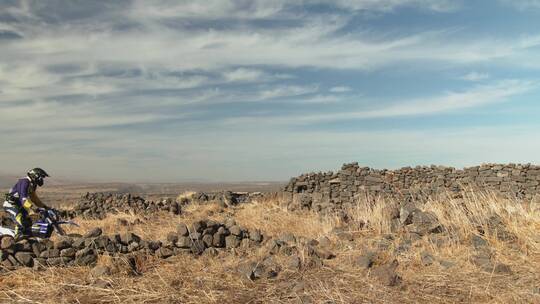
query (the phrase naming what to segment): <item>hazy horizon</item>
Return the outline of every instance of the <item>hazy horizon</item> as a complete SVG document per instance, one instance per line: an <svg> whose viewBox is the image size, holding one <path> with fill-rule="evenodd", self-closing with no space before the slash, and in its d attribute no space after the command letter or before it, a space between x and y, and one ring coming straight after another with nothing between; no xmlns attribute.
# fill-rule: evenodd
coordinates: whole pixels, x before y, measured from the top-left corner
<svg viewBox="0 0 540 304"><path fill-rule="evenodd" d="M338 170L343 163L356 162L366 166L394 169L405 166L438 164L461 168L482 163L539 163L540 101L540 0L453 1L449 0L296 0L254 1L212 0L203 2L158 0L86 1L14 1L0 3L0 162L0 173L18 175L35 166L44 167L51 175L69 179L124 182L239 181L284 181L303 172Z"/></svg>

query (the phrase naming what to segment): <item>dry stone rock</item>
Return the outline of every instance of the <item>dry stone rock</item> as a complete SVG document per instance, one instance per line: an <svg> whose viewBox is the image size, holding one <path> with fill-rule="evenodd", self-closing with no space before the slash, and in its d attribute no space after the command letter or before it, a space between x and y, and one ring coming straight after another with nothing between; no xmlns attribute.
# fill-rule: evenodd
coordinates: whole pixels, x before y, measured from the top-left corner
<svg viewBox="0 0 540 304"><path fill-rule="evenodd" d="M156 251L156 255L160 258L165 259L174 255L174 253L172 249L165 247L161 247Z"/></svg>
<svg viewBox="0 0 540 304"><path fill-rule="evenodd" d="M120 238L121 243L125 245L128 245L133 242L140 242L141 238L135 234L131 232L126 232L121 235Z"/></svg>
<svg viewBox="0 0 540 304"><path fill-rule="evenodd" d="M213 235L212 242L213 247L220 248L225 247L226 243L225 242L225 238L226 238L225 234L220 233L218 229L218 232L217 232Z"/></svg>
<svg viewBox="0 0 540 304"><path fill-rule="evenodd" d="M398 285L400 281L400 277L396 271L398 264L397 260L391 261L391 263L379 266L374 267L371 271L371 276L375 278L377 281L386 286L394 286Z"/></svg>
<svg viewBox="0 0 540 304"><path fill-rule="evenodd" d="M200 255L204 252L205 248L205 245L203 241L201 240L193 240L192 244L190 248L192 253L196 255Z"/></svg>
<svg viewBox="0 0 540 304"><path fill-rule="evenodd" d="M285 264L286 268L293 270L300 270L301 266L301 260L297 255L293 255L289 257L288 257Z"/></svg>
<svg viewBox="0 0 540 304"><path fill-rule="evenodd" d="M202 233L206 227L206 222L204 221L196 221L192 224L191 230L190 232L194 233L192 232Z"/></svg>
<svg viewBox="0 0 540 304"><path fill-rule="evenodd" d="M17 252L16 254L15 252L15 257L18 262L24 266L28 267L32 267L33 265L33 259L34 257L32 253L28 252Z"/></svg>
<svg viewBox="0 0 540 304"><path fill-rule="evenodd" d="M435 262L435 258L429 253L424 251L424 252L421 253L420 257L422 265L426 266L430 266L431 265Z"/></svg>
<svg viewBox="0 0 540 304"><path fill-rule="evenodd" d="M47 259L46 263L50 266L66 266L71 260L71 258L67 257L51 257Z"/></svg>
<svg viewBox="0 0 540 304"><path fill-rule="evenodd" d="M377 257L377 253L373 251L365 251L364 253L359 256L355 258L354 263L357 266L362 269L366 270L372 267Z"/></svg>
<svg viewBox="0 0 540 304"><path fill-rule="evenodd" d="M75 257L76 251L76 249L71 247L70 248L62 249L60 252L60 256L63 257Z"/></svg>
<svg viewBox="0 0 540 304"><path fill-rule="evenodd" d="M83 238L94 238L98 237L102 235L102 229L98 227L97 227L95 228L94 228L84 235Z"/></svg>
<svg viewBox="0 0 540 304"><path fill-rule="evenodd" d="M192 242L191 238L187 236L180 236L176 244L177 247L182 248L191 248Z"/></svg>
<svg viewBox="0 0 540 304"><path fill-rule="evenodd" d="M180 236L187 236L189 235L189 231L187 225L183 224L185 223L181 223L177 225L177 232L179 235Z"/></svg>
<svg viewBox="0 0 540 304"><path fill-rule="evenodd" d="M233 235L230 235L225 238L226 249L227 248L236 248L240 246L240 240L237 236Z"/></svg>
<svg viewBox="0 0 540 304"><path fill-rule="evenodd" d="M252 241L260 243L263 239L263 237L260 230L256 229L249 231L249 237Z"/></svg>
<svg viewBox="0 0 540 304"><path fill-rule="evenodd" d="M0 241L0 249L4 250L11 249L14 247L15 243L14 239L12 237L8 236L3 236Z"/></svg>
<svg viewBox="0 0 540 304"><path fill-rule="evenodd" d="M431 233L438 233L442 232L442 227L437 218L436 215L430 212L417 211L413 213L411 225L409 227L410 231L414 232L422 236L427 235Z"/></svg>
<svg viewBox="0 0 540 304"><path fill-rule="evenodd" d="M230 233L231 234L235 236L241 237L242 235L242 230L239 226L235 225L233 226L228 228Z"/></svg>
<svg viewBox="0 0 540 304"><path fill-rule="evenodd" d="M212 247L213 245L213 236L208 234L205 234L202 238L203 244L204 242L205 247Z"/></svg>
<svg viewBox="0 0 540 304"><path fill-rule="evenodd" d="M64 237L60 237L55 243L54 245L55 249L61 250L64 249L69 248L72 246L73 240L70 238Z"/></svg>

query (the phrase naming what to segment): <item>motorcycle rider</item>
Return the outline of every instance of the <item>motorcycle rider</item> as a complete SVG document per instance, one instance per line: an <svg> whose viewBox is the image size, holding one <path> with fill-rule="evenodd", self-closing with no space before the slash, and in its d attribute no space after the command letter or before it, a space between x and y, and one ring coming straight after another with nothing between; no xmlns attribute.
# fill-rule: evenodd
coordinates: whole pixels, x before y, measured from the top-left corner
<svg viewBox="0 0 540 304"><path fill-rule="evenodd" d="M6 195L6 199L3 205L4 209L12 218L15 223L15 233L16 237L28 235L32 223L30 222L29 214L33 214L36 208L44 208L49 209L39 198L36 193L37 187L43 186L45 178L50 176L42 169L40 168L35 168L27 172L27 176L18 180L18 181Z"/></svg>

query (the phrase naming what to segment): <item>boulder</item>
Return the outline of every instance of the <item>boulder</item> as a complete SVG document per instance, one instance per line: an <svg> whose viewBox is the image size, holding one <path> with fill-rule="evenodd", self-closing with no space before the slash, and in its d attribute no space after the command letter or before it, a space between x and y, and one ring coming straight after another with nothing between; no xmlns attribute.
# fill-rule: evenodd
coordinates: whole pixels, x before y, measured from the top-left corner
<svg viewBox="0 0 540 304"><path fill-rule="evenodd" d="M182 248L191 248L192 242L191 238L187 236L180 236L176 244L177 247Z"/></svg>
<svg viewBox="0 0 540 304"><path fill-rule="evenodd" d="M406 202L400 207L399 212L399 218L400 220L403 225L408 225L412 223L412 216L415 212L419 212L420 211L413 202Z"/></svg>
<svg viewBox="0 0 540 304"><path fill-rule="evenodd" d="M205 234L202 239L202 240L205 245L205 247L213 247L213 236L211 235Z"/></svg>
<svg viewBox="0 0 540 304"><path fill-rule="evenodd" d="M179 237L177 233L173 232L169 232L167 235L167 241L173 244L175 244L178 240Z"/></svg>
<svg viewBox="0 0 540 304"><path fill-rule="evenodd" d="M364 253L354 259L354 264L360 268L365 270L371 268L373 265L377 257L377 253L373 251L365 251Z"/></svg>
<svg viewBox="0 0 540 304"><path fill-rule="evenodd" d="M431 233L440 233L443 229L435 214L430 212L417 211L412 214L412 221L410 226L408 226L408 230L412 232L416 233L422 236L427 235Z"/></svg>
<svg viewBox="0 0 540 304"><path fill-rule="evenodd" d="M189 234L189 230L186 224L182 223L181 223L177 225L177 232L179 236L188 236Z"/></svg>
<svg viewBox="0 0 540 304"><path fill-rule="evenodd" d="M57 240L54 244L54 248L60 250L64 249L69 248L72 246L73 241L71 238L65 237L61 237L57 239Z"/></svg>
<svg viewBox="0 0 540 304"><path fill-rule="evenodd" d="M241 238L243 233L242 229L237 225L235 225L228 228L231 235L237 236Z"/></svg>
<svg viewBox="0 0 540 304"><path fill-rule="evenodd" d="M98 227L96 227L86 233L83 237L84 238L95 238L102 235L102 229Z"/></svg>
<svg viewBox="0 0 540 304"><path fill-rule="evenodd" d="M263 241L263 237L261 231L258 229L254 229L249 231L249 238L253 241L259 243Z"/></svg>
<svg viewBox="0 0 540 304"><path fill-rule="evenodd" d="M49 266L64 266L68 265L69 262L73 260L72 259L68 257L53 257L47 259L46 262Z"/></svg>
<svg viewBox="0 0 540 304"><path fill-rule="evenodd" d="M195 232L202 233L206 227L206 222L204 221L194 221L191 227L191 232Z"/></svg>
<svg viewBox="0 0 540 304"><path fill-rule="evenodd" d="M98 258L97 254L94 249L89 248L85 248L76 252L75 257L75 264L81 266L85 266L92 265L96 263Z"/></svg>
<svg viewBox="0 0 540 304"><path fill-rule="evenodd" d="M125 245L128 245L133 242L140 242L141 238L135 234L131 232L127 232L122 234L121 233L120 239L121 243Z"/></svg>
<svg viewBox="0 0 540 304"><path fill-rule="evenodd" d="M226 247L225 246L225 234L220 233L219 230L213 235L212 242L212 246L218 248Z"/></svg>
<svg viewBox="0 0 540 304"><path fill-rule="evenodd" d="M225 226L228 230L231 227L236 225L236 221L232 218L229 218L225 220Z"/></svg>
<svg viewBox="0 0 540 304"><path fill-rule="evenodd" d="M42 252L41 253L39 257L44 258L52 258L59 257L60 255L60 250L56 249L48 249Z"/></svg>
<svg viewBox="0 0 540 304"><path fill-rule="evenodd" d="M420 255L420 259L423 266L428 266L432 265L435 261L435 258L430 253L423 251Z"/></svg>
<svg viewBox="0 0 540 304"><path fill-rule="evenodd" d="M42 251L44 251L46 249L45 245L39 242L36 242L32 243L32 251L36 257L39 257Z"/></svg>
<svg viewBox="0 0 540 304"><path fill-rule="evenodd" d="M76 249L72 247L64 249L63 248L60 252L60 256L63 257L75 257L76 251Z"/></svg>
<svg viewBox="0 0 540 304"><path fill-rule="evenodd" d="M0 241L0 249L4 250L8 250L13 248L15 246L15 242L13 238L9 236L3 236Z"/></svg>
<svg viewBox="0 0 540 304"><path fill-rule="evenodd" d="M297 255L293 255L291 256L290 256L286 259L285 266L287 269L294 270L300 270L301 266L301 260L299 256Z"/></svg>
<svg viewBox="0 0 540 304"><path fill-rule="evenodd" d="M400 278L396 271L398 264L397 260L393 260L391 263L375 267L372 268L370 275L383 285L388 286L395 286L399 284L401 279Z"/></svg>
<svg viewBox="0 0 540 304"><path fill-rule="evenodd" d="M21 240L15 244L14 249L15 252L22 251L28 252L32 252L32 244L28 239L25 239Z"/></svg>
<svg viewBox="0 0 540 304"><path fill-rule="evenodd" d="M240 246L240 240L237 236L233 235L230 235L225 238L225 247L228 248L236 248Z"/></svg>
<svg viewBox="0 0 540 304"><path fill-rule="evenodd" d="M33 265L33 260L34 256L33 253L27 252L16 252L15 255L16 260L22 265L26 267L32 267Z"/></svg>
<svg viewBox="0 0 540 304"><path fill-rule="evenodd" d="M174 255L174 253L172 249L166 247L162 247L157 250L156 251L156 256L160 258L165 259Z"/></svg>
<svg viewBox="0 0 540 304"><path fill-rule="evenodd" d="M204 252L205 248L205 245L203 241L201 240L193 240L190 248L192 253L196 255L200 255Z"/></svg>

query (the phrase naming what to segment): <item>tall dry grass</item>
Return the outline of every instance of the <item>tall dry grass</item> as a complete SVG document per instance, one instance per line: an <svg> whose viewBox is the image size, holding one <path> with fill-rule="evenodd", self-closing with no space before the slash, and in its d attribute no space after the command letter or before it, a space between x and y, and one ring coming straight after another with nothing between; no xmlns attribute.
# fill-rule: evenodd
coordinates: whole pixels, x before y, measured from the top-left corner
<svg viewBox="0 0 540 304"><path fill-rule="evenodd" d="M110 216L102 221L80 220L81 228L70 232L83 232L95 226L103 227L107 234L130 230L146 238L162 239L180 222L189 222L205 218L219 220L234 217L239 224L247 228L257 228L275 236L290 232L298 236L313 238L327 236L333 241L331 249L337 256L334 260L327 261L323 267L295 271L285 270L275 279L251 282L241 278L234 270L238 263L256 256L257 252L239 253L223 252L216 257L182 255L165 260L145 257L140 260L143 276L134 276L122 269L121 258L101 257L98 263L117 267L119 271L102 279L110 283L110 287L96 286L86 267L62 268L51 268L41 272L23 269L0 275L0 302L39 303L540 303L540 294L534 289L540 287L540 251L540 212L532 206L510 199L502 198L492 193L465 193L461 200L444 195L418 206L423 210L433 212L447 231L440 236L449 239L442 246L435 244L429 236L419 240L407 251L401 254L393 253L404 239L404 233L391 233L391 214L396 211L399 202L381 198L368 198L361 200L349 212L350 220L345 224L339 216L322 216L313 212L290 212L277 201L252 203L224 209L214 204L186 206L182 215L158 214L146 217L124 214ZM397 258L400 263L399 272L404 282L398 287L385 287L372 280L367 272L360 270L355 263L357 257L367 249L374 249L381 240L389 241L389 247L381 253L389 258ZM502 275L486 272L468 261L474 250L470 244L470 236L481 232L496 253L494 260L510 265L513 273ZM450 263L454 267L444 267L438 263L428 266L421 265L420 252L428 252L436 258ZM493 228L493 218L499 218L506 230L514 238L502 240ZM337 228L349 230L356 238L352 241L344 240L334 233ZM142 223L124 226L119 219L134 222L139 219Z"/></svg>

